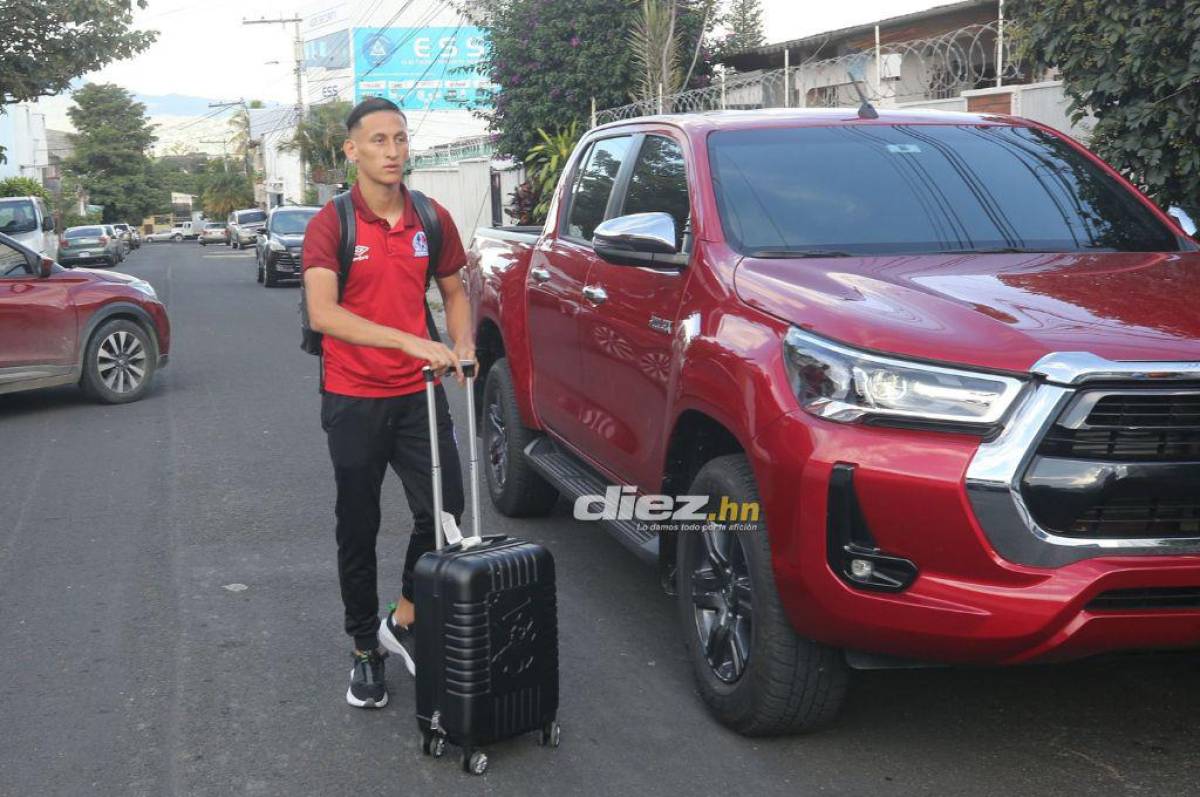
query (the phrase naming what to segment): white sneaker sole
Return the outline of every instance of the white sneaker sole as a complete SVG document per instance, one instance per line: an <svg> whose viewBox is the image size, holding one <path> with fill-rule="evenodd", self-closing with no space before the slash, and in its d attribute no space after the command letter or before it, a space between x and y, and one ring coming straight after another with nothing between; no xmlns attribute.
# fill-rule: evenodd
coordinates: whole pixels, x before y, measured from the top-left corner
<svg viewBox="0 0 1200 797"><path fill-rule="evenodd" d="M410 675L415 677L415 663L409 653L391 632L387 625L387 617L380 621L380 627L378 633L378 637L383 647L391 653L400 657L403 661L406 668Z"/></svg>
<svg viewBox="0 0 1200 797"><path fill-rule="evenodd" d="M385 692L383 697L379 702L372 699L360 700L353 695L352 690L349 686L346 695L346 700L349 705L360 708L377 709L385 707L388 702L388 694ZM351 677L353 677L354 671L352 668Z"/></svg>

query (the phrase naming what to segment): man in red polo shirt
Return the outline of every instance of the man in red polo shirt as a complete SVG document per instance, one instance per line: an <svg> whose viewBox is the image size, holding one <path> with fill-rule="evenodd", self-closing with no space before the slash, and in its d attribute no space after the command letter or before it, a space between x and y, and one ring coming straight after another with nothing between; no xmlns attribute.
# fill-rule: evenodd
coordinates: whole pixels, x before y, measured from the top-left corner
<svg viewBox="0 0 1200 797"><path fill-rule="evenodd" d="M321 424L327 435L337 488L336 527L339 578L345 613L345 630L354 640L354 666L346 699L353 707L382 708L387 702L383 659L389 651L402 657L410 673L416 673L411 651L412 569L419 556L434 547L431 452L422 367L428 364L440 372L454 370L460 383L464 382L459 361L475 361L468 300L457 272L467 262L458 231L447 210L433 202L443 233L435 274L454 350L430 338L426 328L425 283L430 257L427 238L401 179L409 149L407 120L395 104L381 98L370 98L357 105L347 118L348 138L343 147L349 161L357 164L358 180L351 192L356 221L356 250L340 302L338 296L339 220L331 201L308 224L303 251L303 274L310 328L323 334ZM389 465L400 476L414 520L402 580L402 597L380 623L376 568L376 539L380 523L381 484ZM464 503L460 465L444 389L439 384L436 391L438 434L442 456L444 509L460 521Z"/></svg>

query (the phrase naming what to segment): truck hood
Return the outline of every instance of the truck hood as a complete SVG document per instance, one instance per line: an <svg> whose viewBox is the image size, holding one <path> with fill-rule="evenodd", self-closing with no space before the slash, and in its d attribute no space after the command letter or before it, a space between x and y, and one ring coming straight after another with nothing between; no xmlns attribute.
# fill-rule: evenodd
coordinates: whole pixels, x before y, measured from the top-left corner
<svg viewBox="0 0 1200 797"><path fill-rule="evenodd" d="M122 284L129 284L139 279L124 273L108 270L79 267L74 267L70 270L77 273L81 272L86 274L90 277L99 282L104 282Z"/></svg>
<svg viewBox="0 0 1200 797"><path fill-rule="evenodd" d="M816 259L742 259L734 273L735 288L742 302L808 330L859 347L892 354L1023 373L1044 355L1054 352L1088 352L1112 360L1200 361L1200 253L1065 253L890 256Z"/></svg>

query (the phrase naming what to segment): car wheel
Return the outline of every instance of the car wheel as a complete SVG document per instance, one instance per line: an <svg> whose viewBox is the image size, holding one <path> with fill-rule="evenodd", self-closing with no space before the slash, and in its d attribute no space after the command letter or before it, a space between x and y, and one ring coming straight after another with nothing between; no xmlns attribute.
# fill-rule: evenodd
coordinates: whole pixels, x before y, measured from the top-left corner
<svg viewBox="0 0 1200 797"><path fill-rule="evenodd" d="M181 235L177 234L172 236L172 241L177 242L179 242L183 240L183 236Z"/></svg>
<svg viewBox="0 0 1200 797"><path fill-rule="evenodd" d="M150 335L136 323L123 319L115 319L103 323L93 334L85 349L80 387L92 398L103 403L114 404L132 402L143 397L151 385L157 361L157 348Z"/></svg>
<svg viewBox="0 0 1200 797"><path fill-rule="evenodd" d="M848 671L842 652L797 635L785 614L776 589L766 523L760 520L746 521L752 530L732 530L721 520L709 520L703 531L679 532L677 544L676 588L680 620L699 693L718 721L747 736L766 736L813 731L833 721L846 694ZM688 491L689 495L724 496L737 506L761 505L752 469L744 454L716 457L701 468Z"/></svg>
<svg viewBox="0 0 1200 797"><path fill-rule="evenodd" d="M506 359L501 358L488 371L483 394L482 441L485 460L487 485L492 502L501 513L509 517L525 517L544 516L552 510L558 497L558 491L530 466L524 455L524 449L538 434L522 424L516 401L515 392Z"/></svg>
<svg viewBox="0 0 1200 797"><path fill-rule="evenodd" d="M110 256L105 259L105 263L108 268L115 268L118 262L115 257Z"/></svg>
<svg viewBox="0 0 1200 797"><path fill-rule="evenodd" d="M272 263L268 260L265 264L262 270L263 274L263 278L262 282L265 287L274 287L279 283L278 273Z"/></svg>

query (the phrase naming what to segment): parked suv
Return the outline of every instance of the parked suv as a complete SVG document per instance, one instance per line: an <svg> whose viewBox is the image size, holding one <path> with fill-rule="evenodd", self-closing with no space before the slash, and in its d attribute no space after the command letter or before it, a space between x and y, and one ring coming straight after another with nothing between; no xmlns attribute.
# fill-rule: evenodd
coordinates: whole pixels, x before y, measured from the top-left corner
<svg viewBox="0 0 1200 797"><path fill-rule="evenodd" d="M273 287L282 279L301 279L301 254L306 226L321 208L310 206L283 206L270 211L265 228L257 237L256 250L257 281L267 287Z"/></svg>
<svg viewBox="0 0 1200 797"><path fill-rule="evenodd" d="M128 245L131 249L138 249L141 244L141 237L138 231L134 228L127 224L114 224L113 226L117 231L126 241Z"/></svg>
<svg viewBox="0 0 1200 797"><path fill-rule="evenodd" d="M123 249L121 240L108 225L87 225L67 228L58 244L58 262L64 265L75 265L93 263L115 267L123 258Z"/></svg>
<svg viewBox="0 0 1200 797"><path fill-rule="evenodd" d="M258 234L266 224L267 212L260 209L246 209L230 212L227 222L227 227L230 243L235 250L247 245L255 243Z"/></svg>
<svg viewBox="0 0 1200 797"><path fill-rule="evenodd" d="M847 688L849 667L1050 662L1128 649L1196 648L1200 640L1200 246L1125 180L1075 141L1036 123L1005 116L905 111L810 109L667 116L623 121L589 130L567 164L544 229L480 230L466 271L481 369L485 471L493 504L509 517L547 514L560 495L653 563L674 593L698 691L717 719L748 735L810 730L832 720Z"/></svg>
<svg viewBox="0 0 1200 797"><path fill-rule="evenodd" d="M88 395L103 403L126 403L143 397L151 387L156 371L167 364L171 330L167 314L150 283L124 274L67 268L0 233L0 342L0 394L77 382Z"/></svg>
<svg viewBox="0 0 1200 797"><path fill-rule="evenodd" d="M7 234L19 242L53 259L57 257L58 238L55 234L54 220L45 201L40 197L32 196L0 198L0 233Z"/></svg>

